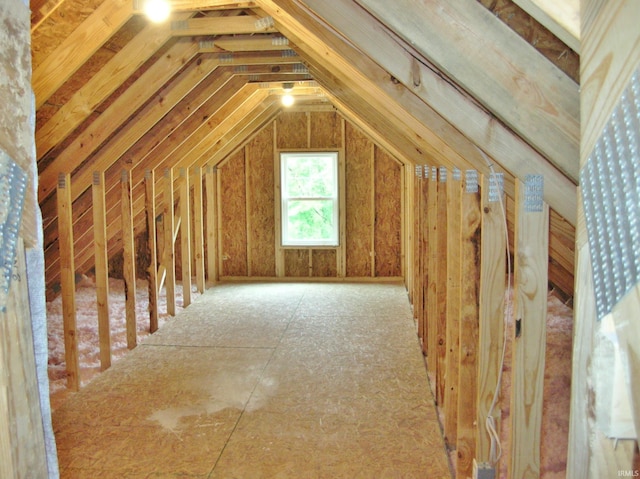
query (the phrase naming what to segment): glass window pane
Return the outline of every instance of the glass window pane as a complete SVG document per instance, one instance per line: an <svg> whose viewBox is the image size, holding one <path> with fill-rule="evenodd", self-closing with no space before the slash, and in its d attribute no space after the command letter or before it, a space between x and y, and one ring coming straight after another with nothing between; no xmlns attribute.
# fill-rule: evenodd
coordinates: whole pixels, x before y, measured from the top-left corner
<svg viewBox="0 0 640 479"><path fill-rule="evenodd" d="M331 200L290 200L288 203L287 227L288 237L288 242L327 241L336 240L335 235L336 229L334 223L334 202Z"/></svg>
<svg viewBox="0 0 640 479"><path fill-rule="evenodd" d="M334 189L336 184L334 167L335 161L333 157L323 156L289 156L286 160L286 183L287 195L290 197L331 197L335 194Z"/></svg>

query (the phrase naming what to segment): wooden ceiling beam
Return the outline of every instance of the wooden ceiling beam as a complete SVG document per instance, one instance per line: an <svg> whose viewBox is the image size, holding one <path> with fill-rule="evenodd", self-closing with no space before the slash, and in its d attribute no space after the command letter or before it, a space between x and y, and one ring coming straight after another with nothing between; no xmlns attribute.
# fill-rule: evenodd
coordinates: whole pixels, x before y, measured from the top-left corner
<svg viewBox="0 0 640 479"><path fill-rule="evenodd" d="M249 35L227 36L216 38L212 41L211 49L217 51L239 52L258 51L273 51L290 50L291 47L287 38L280 35L267 35L257 34L255 35Z"/></svg>
<svg viewBox="0 0 640 479"><path fill-rule="evenodd" d="M171 38L171 32L167 25L149 25L129 42L74 94L68 102L64 104L48 122L36 131L36 140L38 159L42 157L58 144L89 116L94 109L101 103L154 54Z"/></svg>
<svg viewBox="0 0 640 479"><path fill-rule="evenodd" d="M514 3L524 10L568 46L577 53L580 53L580 0L514 0Z"/></svg>
<svg viewBox="0 0 640 479"><path fill-rule="evenodd" d="M255 8L256 5L254 1L239 1L217 0L198 0L194 1L190 0L170 0L169 3L172 12L198 11L211 10L244 9L248 9ZM136 9L136 13L143 14L142 8L142 2L138 0L138 5L133 5Z"/></svg>
<svg viewBox="0 0 640 479"><path fill-rule="evenodd" d="M465 0L435 0L417 5L411 0L397 0L392 9L386 0L355 0L364 8L403 39L422 56L469 93L548 159L571 179L577 182L579 166L580 120L578 85L478 2Z"/></svg>
<svg viewBox="0 0 640 479"><path fill-rule="evenodd" d="M142 188L145 169L162 170L169 163L193 150L207 133L217 126L225 115L229 116L235 102L240 103L260 89L255 85L244 88L246 78L232 75L228 70L220 74L213 72L211 80L211 91L207 99L199 108L195 106L186 119L163 141L150 151L138 148L136 157L118 154L118 149L126 148L127 142L132 147L139 134L133 135L133 143L125 132L119 133L107 146L116 157L116 161L106 164L101 157L89 167L75 175L72 184L83 183L93 175L93 171L104 171L108 209L107 214L107 223L115 225L110 227L109 237L118 232L119 224L117 220L120 197L118 193L120 172L124 169L131 169L132 183L135 192ZM77 197L74 201L74 228L81 233L75 239L79 255L81 250L91 244L92 239L91 222L91 199L87 188L76 186ZM47 274L57 274L57 229L52 225L45 225L45 239L47 263ZM140 124L149 123L150 112L143 111L138 114L136 123ZM162 122L172 123L169 119L172 115L164 115ZM192 98L196 103L198 98Z"/></svg>
<svg viewBox="0 0 640 479"><path fill-rule="evenodd" d="M305 0L312 7L317 19L322 18L330 24L324 30L342 31L351 46L358 48L357 53L349 56L350 62L370 78L376 75L369 58L385 69L389 74L387 80L378 82L396 102L408 110L430 129L438 133L480 171L488 173L488 165L477 149L483 150L492 162L497 162L500 167L524 181L526 174L543 174L545 178L545 200L573 225L576 220L577 201L575 184L559 171L539 153L495 118L466 94L444 79L430 67L420 62L383 26L378 23L365 11L352 3L339 0L328 2ZM315 31L321 32L321 26L315 26ZM405 88L415 95L406 95ZM349 50L340 48L345 55ZM330 42L326 34L323 41Z"/></svg>
<svg viewBox="0 0 640 479"><path fill-rule="evenodd" d="M183 41L176 44L117 99L84 131L40 173L39 190L39 197L40 203L55 191L59 172L71 172L81 165L119 126L151 97L157 95L157 91L162 88L165 83L197 53L197 46L194 42ZM90 178L85 186L92 184ZM166 106L160 102L159 107ZM162 94L157 96L162 99ZM77 198L78 194L72 197Z"/></svg>
<svg viewBox="0 0 640 479"><path fill-rule="evenodd" d="M127 21L133 16L132 0L108 0L103 3L70 35L66 38L58 48L39 64L34 66L32 84L36 98L36 109L40 108L59 87L74 73Z"/></svg>
<svg viewBox="0 0 640 479"><path fill-rule="evenodd" d="M361 98L362 107L373 107L387 117L396 119L397 124L403 124L410 131L415 131L414 137L417 145L414 149L413 160L424 163L438 161L444 164L460 163L467 165L467 161L422 123L412 116L382 89L376 79L389 76L384 71L370 62L371 71L364 72L354 66L362 56L360 52L354 50L352 46L337 38L333 32L323 28L310 16L308 12L289 1L260 0L263 9L277 17L277 26L297 47L309 61L309 67L313 76L322 75L329 79L336 78L340 82L330 86L323 81L319 82L339 98L338 89L346 90ZM371 79L372 72L376 69L375 79Z"/></svg>
<svg viewBox="0 0 640 479"><path fill-rule="evenodd" d="M172 21L170 25L172 36L200 36L223 35L240 34L263 33L269 33L278 31L273 27L267 26L265 27L258 24L260 17L252 15L248 16L222 17L207 17L193 18L188 20Z"/></svg>
<svg viewBox="0 0 640 479"><path fill-rule="evenodd" d="M173 138L188 135L193 127L193 114L206 115L207 111L202 111L202 105L212 101L212 97L231 81L233 74L228 68L221 69L215 68L201 78L193 79L193 71L197 69L194 64L172 84L166 87L161 93L166 102L173 103L175 96L184 96L170 110L172 114L168 116L167 111L158 106L145 108L131 118L132 124L145 125L154 124L142 138L136 141L136 136L127 136L126 131L117 133L105 146L109 154L118 156L101 158L99 153L92 159L91 163L79 168L72 177L72 184L78 181L89 181L93 171L104 171L108 190L111 181L119 184L119 170L139 164L153 163L153 158L162 152L159 145ZM56 241L57 229L50 221L44 220L44 243L46 248ZM44 218L55 218L55 194L40 204ZM74 209L81 212L88 210L90 203L81 203L83 194L74 199ZM133 183L142 181L142 177L136 176L137 171L135 167L132 177ZM231 88L237 88L243 85L246 81L240 78ZM83 231L90 228L90 218L88 223L79 230ZM110 168L114 168L115 173L111 175ZM207 120L200 116L199 122ZM192 82L197 82L195 88ZM189 88L193 89L185 94ZM86 200L91 201L89 195Z"/></svg>

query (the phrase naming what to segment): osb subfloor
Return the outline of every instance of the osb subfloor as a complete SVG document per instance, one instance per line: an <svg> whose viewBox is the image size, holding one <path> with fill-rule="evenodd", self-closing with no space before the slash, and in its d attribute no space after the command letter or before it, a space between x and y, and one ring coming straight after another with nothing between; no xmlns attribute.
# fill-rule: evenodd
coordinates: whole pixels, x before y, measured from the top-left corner
<svg viewBox="0 0 640 479"><path fill-rule="evenodd" d="M62 478L368 478L451 478L446 453L404 286L381 284L226 284L211 289L161 329L53 412Z"/></svg>

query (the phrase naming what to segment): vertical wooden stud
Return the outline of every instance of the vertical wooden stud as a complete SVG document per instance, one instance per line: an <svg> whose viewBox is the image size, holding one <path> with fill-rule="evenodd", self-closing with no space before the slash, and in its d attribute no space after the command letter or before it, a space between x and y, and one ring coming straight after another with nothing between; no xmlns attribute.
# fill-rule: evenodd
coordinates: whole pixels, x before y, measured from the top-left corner
<svg viewBox="0 0 640 479"><path fill-rule="evenodd" d="M189 175L186 168L180 168L179 173L179 203L181 222L181 264L182 276L183 298L183 308L188 307L191 303L191 225L190 218L191 214L190 207L190 188Z"/></svg>
<svg viewBox="0 0 640 479"><path fill-rule="evenodd" d="M413 294L414 316L417 322L417 333L423 347L424 347L425 332L424 331L424 322L422 321L424 304L422 291L423 285L422 281L423 275L423 259L420 248L422 240L423 209L422 194L422 166L416 166L413 183L413 209L414 213L413 224L413 236L414 240L413 249L413 271L414 283Z"/></svg>
<svg viewBox="0 0 640 479"><path fill-rule="evenodd" d="M252 234L253 228L251 210L251 206L253 199L253 193L250 186L251 182L250 178L251 170L250 157L251 159L251 150L249 144L243 148L244 167L245 203L245 209L246 245L246 260L247 276L249 277L253 276L252 266L253 260L253 247Z"/></svg>
<svg viewBox="0 0 640 479"><path fill-rule="evenodd" d="M75 274L74 251L72 205L70 175L61 173L59 176L57 192L58 234L60 261L61 294L62 299L65 357L67 373L67 388L78 392L80 383L79 376L78 340L77 333L75 295Z"/></svg>
<svg viewBox="0 0 640 479"><path fill-rule="evenodd" d="M370 156L369 160L370 176L371 180L370 185L370 196L369 200L370 216L370 240L371 248L370 277L376 277L376 254L375 247L376 243L375 241L376 233L375 235L376 215L376 177L375 170L376 166L375 155L375 145L371 141L370 148Z"/></svg>
<svg viewBox="0 0 640 479"><path fill-rule="evenodd" d="M427 195L427 218L428 270L427 275L428 279L426 304L427 304L426 318L427 350L427 366L430 373L437 378L437 323L438 319L437 298L438 271L437 267L438 247L437 222L437 169L433 166L428 173L429 177L428 182L429 183Z"/></svg>
<svg viewBox="0 0 640 479"><path fill-rule="evenodd" d="M193 231L194 233L194 248L193 255L195 260L196 282L197 291L202 294L205 289L204 247L203 206L203 178L202 167L196 166L193 171L194 205Z"/></svg>
<svg viewBox="0 0 640 479"><path fill-rule="evenodd" d="M338 277L346 277L346 188L346 184L345 182L346 174L345 150L344 145L338 151L338 180L339 216L339 245L337 255ZM344 133L345 125L344 118L341 121L342 130Z"/></svg>
<svg viewBox="0 0 640 479"><path fill-rule="evenodd" d="M576 277L574 317L579 320L574 321L573 352L572 359L571 402L567 459L567 478L585 478L594 477L589 475L594 453L593 446L589 440L591 435L589 422L584 419L589 417L590 397L593 393L590 378L590 373L596 338L597 323L595 298L591 260L591 255L586 235L583 211L580 206L579 216L582 220L581 234L576 243ZM579 193L578 205L582 205L582 200Z"/></svg>
<svg viewBox="0 0 640 479"><path fill-rule="evenodd" d="M436 377L436 400L439 405L444 406L445 375L446 365L446 335L447 317L446 313L447 275L447 252L448 248L447 237L447 207L446 184L448 180L446 168L440 167L438 172L437 199L437 240L438 244L437 265L438 274L437 291L437 320L436 325L437 345L436 358L437 356Z"/></svg>
<svg viewBox="0 0 640 479"><path fill-rule="evenodd" d="M217 172L215 166L207 165L205 172L206 202L207 206L206 211L206 234L207 240L206 244L207 250L207 279L211 285L215 284L218 280L218 267L217 269L218 253L217 224L217 211L218 207L217 200Z"/></svg>
<svg viewBox="0 0 640 479"><path fill-rule="evenodd" d="M280 152L278 148L278 135L277 122L273 121L273 133L274 171L274 204L275 210L274 214L275 232L275 263L276 277L284 277L285 273L285 265L284 250L282 247L282 200L281 175Z"/></svg>
<svg viewBox="0 0 640 479"><path fill-rule="evenodd" d="M216 189L217 193L216 204L216 215L218 219L216 225L217 229L216 233L217 243L218 260L217 267L218 275L224 274L224 268L225 254L220 254L224 251L223 246L223 229L222 231L223 217L222 211L223 203L221 198L222 190L222 181L220 169L217 169L216 176Z"/></svg>
<svg viewBox="0 0 640 479"><path fill-rule="evenodd" d="M497 176L485 177L482 189L481 263L479 310L478 391L478 434L476 459L481 462L490 462L491 439L485 427L487 416L491 414L495 421L496 430L500 431L499 423L500 405L497 400L491 412L502 367L502 355L504 343L504 303L506 280L506 212L501 184Z"/></svg>
<svg viewBox="0 0 640 479"><path fill-rule="evenodd" d="M123 252L123 270L125 294L126 325L127 339L127 347L131 349L135 348L137 344L136 303L136 273L135 240L133 221L131 191L131 180L130 171L123 170L121 178L121 210L122 230Z"/></svg>
<svg viewBox="0 0 640 479"><path fill-rule="evenodd" d="M0 310L0 362L3 366L0 370L0 477L5 478L48 477L44 438L43 419L40 407L32 329L26 260L23 239L19 235L15 240L15 253L12 271L12 279Z"/></svg>
<svg viewBox="0 0 640 479"><path fill-rule="evenodd" d="M457 477L471 477L477 433L477 376L478 332L478 284L480 277L480 255L481 221L479 185L482 181L475 171L466 171L465 190L462 195L461 204L461 268L459 357L457 439Z"/></svg>
<svg viewBox="0 0 640 479"><path fill-rule="evenodd" d="M155 191L155 175L153 170L147 170L145 173L145 200L146 228L150 263L146 274L148 285L150 332L154 333L158 328L158 260L156 220Z"/></svg>
<svg viewBox="0 0 640 479"><path fill-rule="evenodd" d="M446 387L444 393L444 431L448 444L456 444L457 438L458 371L459 363L459 352L461 284L461 185L459 170L452 172L452 177L446 183L447 221L447 262L446 269L447 273L446 306L446 360L445 364Z"/></svg>
<svg viewBox="0 0 640 479"><path fill-rule="evenodd" d="M16 449L13 445L13 439L10 433L11 429L11 417L9 391L10 391L8 374L0 371L0 477L17 477L17 473L12 453ZM4 359L4 345L0 341L0 359Z"/></svg>
<svg viewBox="0 0 640 479"><path fill-rule="evenodd" d="M408 221L408 227L410 224L409 242L411 254L411 261L409 265L409 271L412 272L406 276L411 285L410 295L409 296L413 306L413 313L417 328L418 337L422 340L423 336L420 321L419 323L420 314L418 298L418 283L420 271L420 260L418 254L419 243L418 236L419 229L420 207L417 194L419 186L418 166L411 176L412 181L407 183L408 191L407 192L409 207L408 212L409 216Z"/></svg>
<svg viewBox="0 0 640 479"><path fill-rule="evenodd" d="M407 273L406 261L407 255L406 239L407 237L406 224L407 226L406 217L406 196L403 192L405 191L405 186L407 182L407 178L405 164L403 164L401 168L400 180L401 182L400 191L402 192L400 195L400 220L401 218L400 233L401 237L400 242L401 268L401 277L405 279L406 283Z"/></svg>
<svg viewBox="0 0 640 479"><path fill-rule="evenodd" d="M163 261L166 274L165 286L166 290L167 312L170 316L175 316L176 312L175 285L176 278L175 273L174 229L174 200L173 177L173 169L167 168L164 173L163 209L164 235L164 256Z"/></svg>
<svg viewBox="0 0 640 479"><path fill-rule="evenodd" d="M540 477L540 450L546 335L549 230L549 208L541 199L540 211L531 205L531 194L524 190L532 188L517 180L516 187L515 275L514 307L515 313L515 337L513 341L512 382L510 417L510 452L509 477Z"/></svg>
<svg viewBox="0 0 640 479"><path fill-rule="evenodd" d="M430 252L429 239L430 226L428 214L429 208L430 169L428 165L424 165L422 179L420 183L419 195L419 200L421 205L419 226L420 230L418 235L419 239L420 273L419 296L422 328L423 332L422 351L425 356L427 355L429 346L429 334L430 334L428 321L429 313L428 305Z"/></svg>
<svg viewBox="0 0 640 479"><path fill-rule="evenodd" d="M104 172L93 172L92 202L94 237L95 271L96 292L98 320L98 329L100 356L101 370L105 370L111 366L111 338L110 334L108 269L105 192Z"/></svg>

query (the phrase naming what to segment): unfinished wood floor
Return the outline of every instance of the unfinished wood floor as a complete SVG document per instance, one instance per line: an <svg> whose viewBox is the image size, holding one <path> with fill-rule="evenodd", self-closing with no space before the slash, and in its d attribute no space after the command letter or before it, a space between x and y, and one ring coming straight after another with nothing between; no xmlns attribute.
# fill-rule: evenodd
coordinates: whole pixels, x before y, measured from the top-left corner
<svg viewBox="0 0 640 479"><path fill-rule="evenodd" d="M405 290L401 285L377 284L226 284L210 289L188 308L116 364L62 404L53 414L62 478L374 478L451 478L445 449Z"/></svg>

